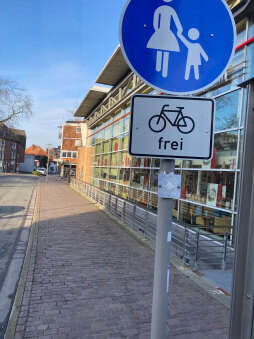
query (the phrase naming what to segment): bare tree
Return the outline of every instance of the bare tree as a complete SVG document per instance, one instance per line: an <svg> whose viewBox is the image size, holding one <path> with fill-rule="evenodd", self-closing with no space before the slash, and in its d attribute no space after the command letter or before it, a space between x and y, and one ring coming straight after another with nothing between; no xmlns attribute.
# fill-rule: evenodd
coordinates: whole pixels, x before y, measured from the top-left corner
<svg viewBox="0 0 254 339"><path fill-rule="evenodd" d="M32 113L32 101L31 96L27 94L26 90L22 88L19 88L16 82L4 76L0 76L0 123L6 123L9 125L15 125L20 120L25 119L30 117Z"/></svg>

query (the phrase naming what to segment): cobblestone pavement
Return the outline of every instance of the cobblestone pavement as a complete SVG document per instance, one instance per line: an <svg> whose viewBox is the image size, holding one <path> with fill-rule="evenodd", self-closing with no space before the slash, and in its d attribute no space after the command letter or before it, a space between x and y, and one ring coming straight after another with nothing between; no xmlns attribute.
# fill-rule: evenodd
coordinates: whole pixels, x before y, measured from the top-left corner
<svg viewBox="0 0 254 339"><path fill-rule="evenodd" d="M104 213L63 183L52 179L49 183L41 182L40 213L37 237L35 235L24 296L16 330L15 338L51 338L58 339L71 338L75 339L84 338L149 338L150 332L154 256L152 252L132 238ZM229 310L210 296L173 267L171 273L168 313L168 331L167 338L181 339L186 338L190 339L227 338Z"/></svg>

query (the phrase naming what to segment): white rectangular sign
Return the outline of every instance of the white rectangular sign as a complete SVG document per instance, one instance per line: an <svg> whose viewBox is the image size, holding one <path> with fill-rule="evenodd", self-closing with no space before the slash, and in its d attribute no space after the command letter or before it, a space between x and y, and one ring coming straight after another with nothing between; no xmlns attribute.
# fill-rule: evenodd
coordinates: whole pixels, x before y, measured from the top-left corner
<svg viewBox="0 0 254 339"><path fill-rule="evenodd" d="M137 94L132 97L131 108L130 134L129 137L129 154L132 156L144 157L193 159L202 159L207 160L212 158L213 143L214 113L215 104L213 99L208 98L188 97L157 96L153 95L141 95Z"/></svg>

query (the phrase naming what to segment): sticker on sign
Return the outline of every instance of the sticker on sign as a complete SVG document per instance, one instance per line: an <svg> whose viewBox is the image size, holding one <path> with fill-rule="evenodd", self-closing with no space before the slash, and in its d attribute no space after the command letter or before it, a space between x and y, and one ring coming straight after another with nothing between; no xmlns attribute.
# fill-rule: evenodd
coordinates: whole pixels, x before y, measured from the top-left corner
<svg viewBox="0 0 254 339"><path fill-rule="evenodd" d="M193 159L208 160L212 158L214 126L214 111L215 103L213 99L207 98L162 96L148 95L141 95L137 94L132 97L131 108L130 134L129 137L129 154L132 156L162 158L177 159L175 158L186 159Z"/></svg>

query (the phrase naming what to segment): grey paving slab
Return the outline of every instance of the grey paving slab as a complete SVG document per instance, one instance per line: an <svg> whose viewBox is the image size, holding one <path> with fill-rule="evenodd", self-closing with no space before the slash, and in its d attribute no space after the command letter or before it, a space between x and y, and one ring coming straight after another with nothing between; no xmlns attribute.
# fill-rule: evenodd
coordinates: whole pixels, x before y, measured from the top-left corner
<svg viewBox="0 0 254 339"><path fill-rule="evenodd" d="M143 246L130 236L105 214L65 184L51 179L49 183L41 183L40 214L37 236L34 241L26 287L16 330L16 338L115 338L150 338L150 333L154 254L147 248ZM173 267L171 271L167 329L167 338L227 338L229 310L210 296Z"/></svg>

